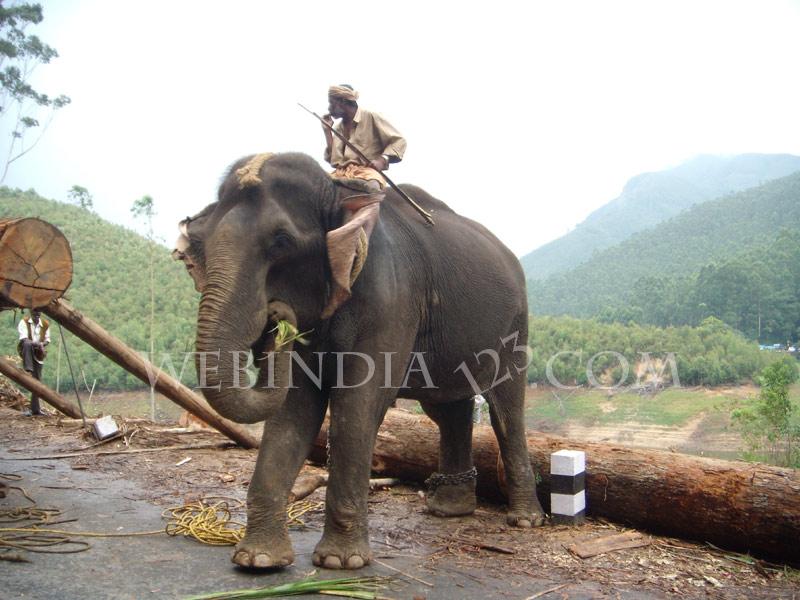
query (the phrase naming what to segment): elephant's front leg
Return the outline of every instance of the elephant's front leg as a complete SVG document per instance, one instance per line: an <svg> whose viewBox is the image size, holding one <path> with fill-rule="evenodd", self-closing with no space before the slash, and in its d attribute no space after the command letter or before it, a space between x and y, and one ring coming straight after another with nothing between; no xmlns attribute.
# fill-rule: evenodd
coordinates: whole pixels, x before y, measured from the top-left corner
<svg viewBox="0 0 800 600"><path fill-rule="evenodd" d="M286 522L286 506L289 492L321 426L325 410L325 402L321 399L319 391L302 384L301 388L292 390L279 410L266 421L255 468L247 494L247 523L244 538L236 546L231 560L239 566L251 568L279 568L293 563L294 555L288 534Z"/></svg>
<svg viewBox="0 0 800 600"><path fill-rule="evenodd" d="M378 428L390 400L386 399L386 390L380 390L364 385L363 389L335 391L347 393L332 394L329 434L329 479L326 494L326 519L324 533L313 554L312 560L315 565L333 569L357 569L369 563L372 557L368 536L368 495L372 453Z"/></svg>

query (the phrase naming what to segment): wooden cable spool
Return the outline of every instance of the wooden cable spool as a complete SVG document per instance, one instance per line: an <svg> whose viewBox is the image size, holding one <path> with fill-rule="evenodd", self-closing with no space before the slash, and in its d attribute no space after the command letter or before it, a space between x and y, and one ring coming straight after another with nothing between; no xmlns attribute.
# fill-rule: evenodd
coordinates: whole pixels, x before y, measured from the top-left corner
<svg viewBox="0 0 800 600"><path fill-rule="evenodd" d="M58 228L38 218L20 218L18 219L0 219L0 308L36 308L45 306L63 295L71 284L73 272L73 262L70 244Z"/></svg>

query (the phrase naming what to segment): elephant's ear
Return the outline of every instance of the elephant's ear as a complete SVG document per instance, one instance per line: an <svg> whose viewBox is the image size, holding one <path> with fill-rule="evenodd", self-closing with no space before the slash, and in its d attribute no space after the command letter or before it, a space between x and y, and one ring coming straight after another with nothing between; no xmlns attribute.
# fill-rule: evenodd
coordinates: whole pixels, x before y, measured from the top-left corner
<svg viewBox="0 0 800 600"><path fill-rule="evenodd" d="M345 221L342 226L327 233L326 241L329 261L333 282L330 298L322 314L322 318L328 318L334 314L339 307L351 297L351 288L362 269L368 254L369 238L379 217L380 203L384 197L383 192L365 195L351 196L342 200L341 205L345 213Z"/></svg>
<svg viewBox="0 0 800 600"><path fill-rule="evenodd" d="M189 229L190 225L196 226L203 223L207 217L210 206L205 209L195 217L188 217L179 223L179 228L180 234L171 255L173 259L182 261L194 282L196 291L203 293L206 282L204 263L201 256L199 260L196 252L197 248L192 249L192 243L190 238Z"/></svg>

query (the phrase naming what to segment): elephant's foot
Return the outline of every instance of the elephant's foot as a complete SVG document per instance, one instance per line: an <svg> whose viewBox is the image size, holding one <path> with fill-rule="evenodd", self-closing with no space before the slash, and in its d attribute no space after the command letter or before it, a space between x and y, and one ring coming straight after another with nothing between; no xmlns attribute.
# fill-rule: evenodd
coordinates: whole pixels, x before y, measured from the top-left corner
<svg viewBox="0 0 800 600"><path fill-rule="evenodd" d="M510 505L506 518L507 524L514 527L525 528L537 527L543 525L545 518L545 513L535 495L532 501L523 502L521 507L517 503Z"/></svg>
<svg viewBox="0 0 800 600"><path fill-rule="evenodd" d="M371 562L372 555L366 535L363 539L356 540L340 535L330 535L326 533L317 545L312 556L313 565L330 569L359 569Z"/></svg>
<svg viewBox="0 0 800 600"><path fill-rule="evenodd" d="M288 535L285 531L281 537L270 537L247 534L236 546L231 561L241 567L252 569L274 569L286 567L294 562L294 555Z"/></svg>
<svg viewBox="0 0 800 600"><path fill-rule="evenodd" d="M444 517L454 517L472 514L476 508L475 480L454 484L441 484L426 495L426 505L429 512L435 516Z"/></svg>

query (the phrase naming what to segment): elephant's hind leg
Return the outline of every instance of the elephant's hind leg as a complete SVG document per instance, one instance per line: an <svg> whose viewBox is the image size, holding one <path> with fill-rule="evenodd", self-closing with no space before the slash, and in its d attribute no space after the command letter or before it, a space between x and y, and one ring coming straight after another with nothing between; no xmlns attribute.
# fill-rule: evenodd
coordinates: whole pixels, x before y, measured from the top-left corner
<svg viewBox="0 0 800 600"><path fill-rule="evenodd" d="M294 562L294 556L286 525L286 505L289 492L319 430L324 416L326 405L319 392L307 382L291 394L283 404L264 424L264 430L256 464L247 495L247 523L244 537L236 546L231 560L240 567L258 569L272 569L285 567Z"/></svg>
<svg viewBox="0 0 800 600"><path fill-rule="evenodd" d="M426 502L428 510L434 515L448 517L472 514L476 507L475 487L476 483L472 459L472 421L473 399L469 398L443 404L439 403L421 402L424 412L438 425L440 432L439 471L429 479L429 488Z"/></svg>
<svg viewBox="0 0 800 600"><path fill-rule="evenodd" d="M519 374L484 393L490 409L491 423L497 438L506 474L509 506L506 521L513 526L523 527L540 526L544 521L544 513L536 494L536 484L528 453L524 422L524 379Z"/></svg>

